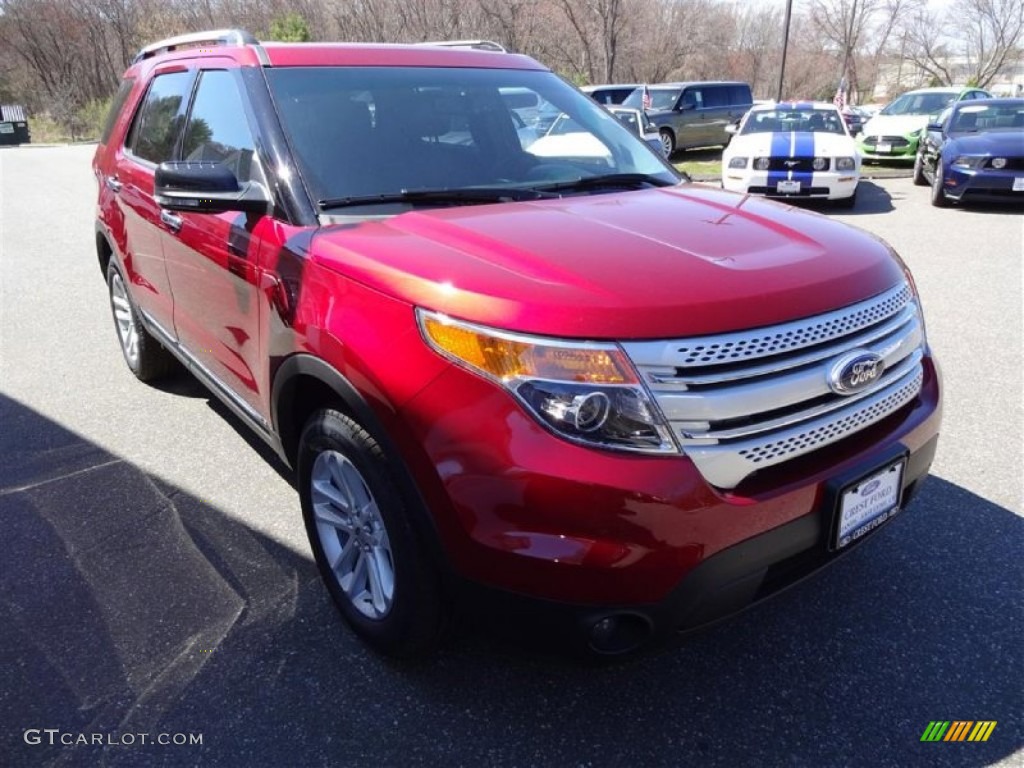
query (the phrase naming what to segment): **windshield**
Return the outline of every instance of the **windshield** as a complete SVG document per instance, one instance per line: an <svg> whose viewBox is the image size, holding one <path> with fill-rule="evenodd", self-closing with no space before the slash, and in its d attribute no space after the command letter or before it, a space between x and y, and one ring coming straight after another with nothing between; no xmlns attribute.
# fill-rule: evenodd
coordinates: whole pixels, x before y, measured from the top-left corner
<svg viewBox="0 0 1024 768"><path fill-rule="evenodd" d="M962 105L953 113L949 133L966 133L983 132L1003 130L1008 131L1019 131L1024 130L1024 101L1017 104L1003 105L984 105L976 103Z"/></svg>
<svg viewBox="0 0 1024 768"><path fill-rule="evenodd" d="M923 93L908 93L901 96L880 111L880 115L928 115L937 114L956 99L958 94L953 92L927 92Z"/></svg>
<svg viewBox="0 0 1024 768"><path fill-rule="evenodd" d="M774 109L752 111L744 122L739 134L746 135L758 133L798 131L803 132L843 134L846 132L838 111L834 109Z"/></svg>
<svg viewBox="0 0 1024 768"><path fill-rule="evenodd" d="M674 88L648 88L651 98L651 105L650 110L672 110L675 106L682 89ZM622 106L643 109L643 88L637 88L622 102Z"/></svg>
<svg viewBox="0 0 1024 768"><path fill-rule="evenodd" d="M372 197L389 199L413 191L483 189L523 190L587 177L626 174L650 176L663 185L677 183L681 178L627 128L587 97L550 72L497 69L398 67L268 67L266 76L303 178L312 196L326 209L331 201L373 205ZM550 113L561 116L559 133L571 131L587 141L557 143L525 140L524 129L543 136Z"/></svg>

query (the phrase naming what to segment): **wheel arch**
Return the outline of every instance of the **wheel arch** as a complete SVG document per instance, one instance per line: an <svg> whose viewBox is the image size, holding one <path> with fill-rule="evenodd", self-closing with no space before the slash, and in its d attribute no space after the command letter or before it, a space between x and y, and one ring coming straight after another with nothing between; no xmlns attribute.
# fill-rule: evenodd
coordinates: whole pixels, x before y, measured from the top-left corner
<svg viewBox="0 0 1024 768"><path fill-rule="evenodd" d="M109 238L104 228L97 222L95 234L95 244L99 265L105 281L109 264L114 255L114 250Z"/></svg>
<svg viewBox="0 0 1024 768"><path fill-rule="evenodd" d="M335 408L356 421L367 430L390 458L405 497L413 501L409 506L411 520L436 564L443 568L446 562L437 526L426 500L390 434L358 389L339 371L323 359L301 352L287 358L274 375L271 400L271 418L280 443L282 456L293 469L298 465L296 461L300 437L305 424L313 413L324 408Z"/></svg>

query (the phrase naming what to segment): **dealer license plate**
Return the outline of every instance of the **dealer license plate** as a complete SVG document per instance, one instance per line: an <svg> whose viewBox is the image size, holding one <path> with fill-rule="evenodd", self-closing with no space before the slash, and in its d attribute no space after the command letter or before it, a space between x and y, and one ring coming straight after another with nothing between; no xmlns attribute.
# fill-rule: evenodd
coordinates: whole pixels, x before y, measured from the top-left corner
<svg viewBox="0 0 1024 768"><path fill-rule="evenodd" d="M1024 177L1017 177L1013 179L1012 190L1015 191L1024 191Z"/></svg>
<svg viewBox="0 0 1024 768"><path fill-rule="evenodd" d="M891 143L878 143L876 146L876 153L891 153L892 149Z"/></svg>
<svg viewBox="0 0 1024 768"><path fill-rule="evenodd" d="M898 513L905 465L905 459L901 460L867 477L845 490L841 496L838 525L836 530L835 549L843 548L885 522Z"/></svg>
<svg viewBox="0 0 1024 768"><path fill-rule="evenodd" d="M784 180L777 183L777 193L782 194L799 194L801 187L801 181Z"/></svg>

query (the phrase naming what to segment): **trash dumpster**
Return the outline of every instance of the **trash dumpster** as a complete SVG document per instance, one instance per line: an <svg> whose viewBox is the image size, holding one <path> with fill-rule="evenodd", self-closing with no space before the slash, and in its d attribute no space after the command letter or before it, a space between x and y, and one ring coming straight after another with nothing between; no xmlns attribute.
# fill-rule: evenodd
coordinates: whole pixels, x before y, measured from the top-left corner
<svg viewBox="0 0 1024 768"><path fill-rule="evenodd" d="M0 105L0 145L24 144L30 142L30 135L27 117L22 106L18 105Z"/></svg>

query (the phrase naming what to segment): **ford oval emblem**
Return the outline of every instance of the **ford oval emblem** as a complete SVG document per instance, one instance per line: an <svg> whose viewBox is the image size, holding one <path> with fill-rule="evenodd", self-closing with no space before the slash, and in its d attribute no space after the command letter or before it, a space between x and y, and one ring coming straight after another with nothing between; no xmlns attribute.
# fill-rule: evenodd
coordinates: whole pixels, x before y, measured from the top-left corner
<svg viewBox="0 0 1024 768"><path fill-rule="evenodd" d="M831 389L836 393L844 396L853 394L871 386L880 380L885 367L882 357L876 353L866 350L856 350L837 359L833 364L828 375L828 383Z"/></svg>
<svg viewBox="0 0 1024 768"><path fill-rule="evenodd" d="M863 497L869 496L877 490L881 485L882 481L879 479L874 479L866 484L860 491L860 495Z"/></svg>

